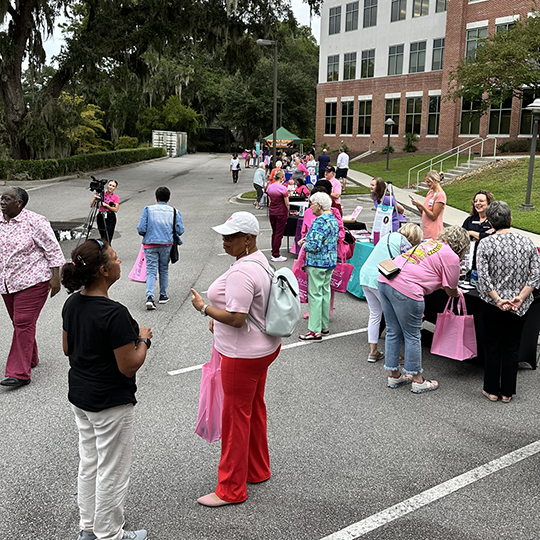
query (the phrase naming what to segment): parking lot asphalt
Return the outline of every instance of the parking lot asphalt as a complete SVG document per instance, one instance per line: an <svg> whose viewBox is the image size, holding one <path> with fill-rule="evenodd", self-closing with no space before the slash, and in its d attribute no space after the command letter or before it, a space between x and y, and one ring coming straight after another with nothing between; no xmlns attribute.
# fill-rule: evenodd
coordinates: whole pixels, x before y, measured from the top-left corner
<svg viewBox="0 0 540 540"><path fill-rule="evenodd" d="M126 528L147 528L151 540L351 540L356 537L371 540L447 540L536 539L540 525L537 504L540 494L538 445L522 451L538 441L538 371L520 365L517 396L507 405L489 402L481 395L483 367L472 361L458 362L423 352L425 374L440 381L439 391L415 396L406 388L388 389L382 363L367 363L367 304L346 293L337 295L331 322L331 339L299 346L296 335L283 340L284 349L269 370L266 394L272 479L259 485L249 485L247 502L220 508L201 507L195 499L215 489L221 444L209 444L194 434L201 370L168 374L209 361L212 340L207 321L190 306L190 287L203 292L233 261L222 253L221 239L210 227L225 221L233 211L251 208L234 202L235 195L252 188L253 169L241 171L239 184L233 184L229 172L229 156L196 154L117 169L100 175L118 180L121 203L113 246L122 260L122 278L110 289L110 296L126 305L139 324L153 327L154 340L146 362L137 375L138 384L132 476L126 507ZM0 387L1 440L0 455L0 540L75 540L78 533L76 486L78 456L77 431L67 397L68 362L61 349L61 308L68 294L64 290L46 303L38 323L37 337L41 360L33 372L31 384L15 391ZM150 313L145 308L144 285L126 279L139 251L140 239L135 231L143 206L153 203L155 188L166 184L173 194L170 203L182 212L186 230L178 264L171 267L169 303ZM29 185L29 209L45 215L52 221L85 220L92 195L88 190L89 177ZM0 353L5 360L11 341L11 323L3 306L0 310ZM265 210L254 211L262 224L258 246L269 256L271 233ZM360 202L355 197L343 199L346 213ZM366 203L360 218L368 222L374 215ZM61 244L67 258L76 242L67 240ZM298 334L307 330L307 322L300 320ZM462 486L455 479L461 475L468 479ZM528 454L517 461L516 450ZM501 467L483 467L495 460ZM454 492L443 486L460 485ZM292 267L293 255L283 265Z"/></svg>

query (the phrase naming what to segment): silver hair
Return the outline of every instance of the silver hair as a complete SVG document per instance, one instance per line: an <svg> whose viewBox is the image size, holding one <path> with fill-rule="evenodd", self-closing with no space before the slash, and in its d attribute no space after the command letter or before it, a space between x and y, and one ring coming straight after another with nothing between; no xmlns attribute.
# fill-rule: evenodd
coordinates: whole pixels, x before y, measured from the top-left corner
<svg viewBox="0 0 540 540"><path fill-rule="evenodd" d="M310 201L316 204L319 204L322 208L324 212L330 210L332 204L331 197L327 194L322 192L318 192L311 195Z"/></svg>
<svg viewBox="0 0 540 540"><path fill-rule="evenodd" d="M437 240L444 242L459 256L460 260L463 260L465 256L468 252L470 247L470 238L467 230L459 226L452 226L446 228L438 235Z"/></svg>

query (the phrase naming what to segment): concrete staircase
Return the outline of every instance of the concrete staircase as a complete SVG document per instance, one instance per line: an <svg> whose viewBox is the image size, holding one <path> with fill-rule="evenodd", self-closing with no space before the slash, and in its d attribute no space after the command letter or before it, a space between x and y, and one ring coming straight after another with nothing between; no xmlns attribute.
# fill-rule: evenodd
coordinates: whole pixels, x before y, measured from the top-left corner
<svg viewBox="0 0 540 540"><path fill-rule="evenodd" d="M480 168L490 163L496 162L504 158L500 157L476 157L468 164L464 163L454 168L444 172L444 178L443 182L452 181L462 176ZM425 183L423 182L418 186L420 190L421 189L428 189Z"/></svg>

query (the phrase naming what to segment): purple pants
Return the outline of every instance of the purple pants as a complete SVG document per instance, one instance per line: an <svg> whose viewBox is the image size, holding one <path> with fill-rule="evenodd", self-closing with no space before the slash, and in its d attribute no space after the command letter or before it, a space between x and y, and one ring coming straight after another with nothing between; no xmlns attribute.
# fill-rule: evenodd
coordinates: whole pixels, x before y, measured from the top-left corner
<svg viewBox="0 0 540 540"><path fill-rule="evenodd" d="M271 213L269 217L272 230L272 257L280 257L280 252L281 242L285 231L288 218L288 215L273 215Z"/></svg>
<svg viewBox="0 0 540 540"><path fill-rule="evenodd" d="M35 338L37 320L46 301L49 289L49 282L47 281L15 293L1 294L14 327L11 348L7 359L5 376L27 380L31 378L31 368L36 366L39 362L37 344Z"/></svg>

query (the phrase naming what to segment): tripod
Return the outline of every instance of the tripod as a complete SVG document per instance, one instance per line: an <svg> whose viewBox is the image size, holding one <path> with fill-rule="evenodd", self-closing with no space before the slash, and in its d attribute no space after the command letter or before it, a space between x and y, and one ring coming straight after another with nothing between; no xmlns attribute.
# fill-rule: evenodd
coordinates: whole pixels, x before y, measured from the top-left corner
<svg viewBox="0 0 540 540"><path fill-rule="evenodd" d="M104 193L103 190L100 194L99 198L95 198L92 204L91 209L87 218L83 226L83 231L81 236L78 241L77 246L78 246L83 238L87 241L96 221L96 218L100 213L103 217L105 213L102 209L101 211L102 206L101 205L104 201ZM107 229L105 226L105 233L107 242L110 244L109 234Z"/></svg>

